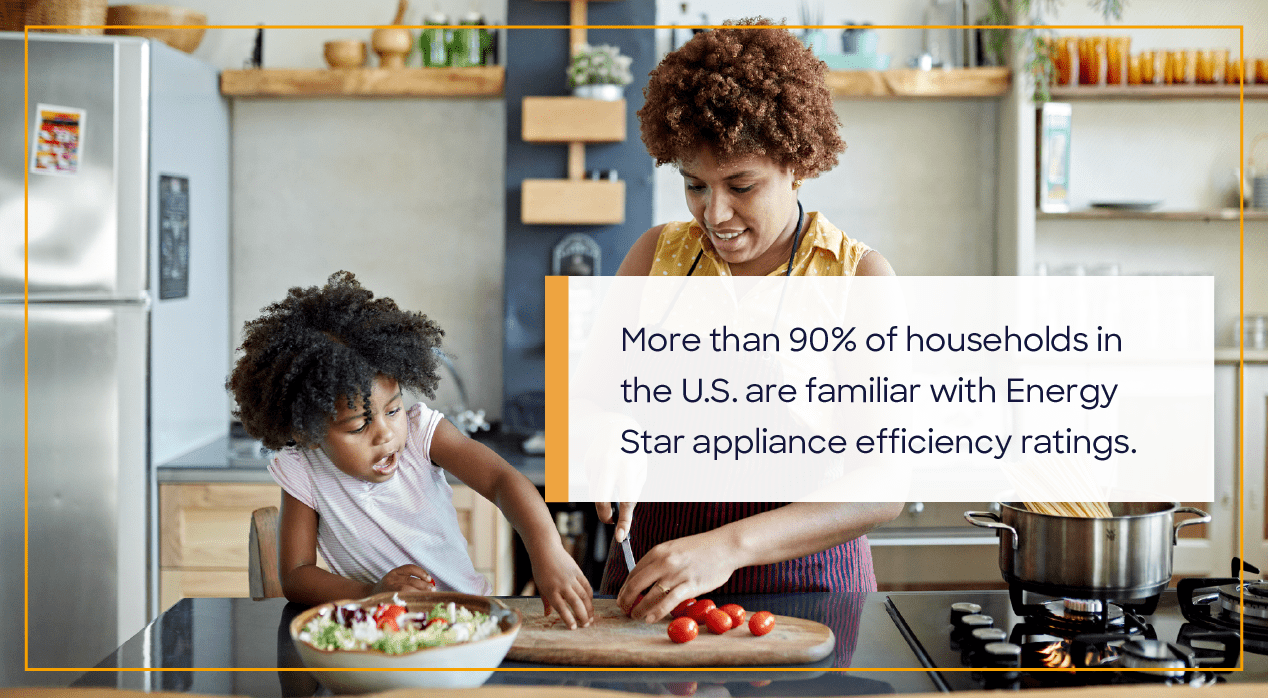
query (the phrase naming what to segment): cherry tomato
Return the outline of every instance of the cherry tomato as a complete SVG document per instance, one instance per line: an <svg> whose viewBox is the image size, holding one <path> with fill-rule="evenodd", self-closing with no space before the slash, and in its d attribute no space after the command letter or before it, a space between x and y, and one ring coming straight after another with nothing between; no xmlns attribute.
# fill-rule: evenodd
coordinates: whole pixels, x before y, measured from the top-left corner
<svg viewBox="0 0 1268 698"><path fill-rule="evenodd" d="M682 617L671 622L668 627L668 636L674 642L679 644L689 642L697 637L699 630L698 625L693 619L686 617Z"/></svg>
<svg viewBox="0 0 1268 698"><path fill-rule="evenodd" d="M671 617L676 619L688 615L689 611L689 608L697 602L696 598L691 598L683 601L676 606L670 613Z"/></svg>
<svg viewBox="0 0 1268 698"><path fill-rule="evenodd" d="M665 688L673 695L680 696L694 696L699 688L697 682L692 681L690 682L673 682L665 684Z"/></svg>
<svg viewBox="0 0 1268 698"><path fill-rule="evenodd" d="M694 604L690 606L685 615L691 618L699 624L703 624L709 611L713 610L717 607L712 600L706 599L700 599Z"/></svg>
<svg viewBox="0 0 1268 698"><path fill-rule="evenodd" d="M765 680L751 681L750 685L757 688L764 687L769 685L773 682L770 679Z"/></svg>
<svg viewBox="0 0 1268 698"><path fill-rule="evenodd" d="M718 608L726 613L732 618L732 628L738 628L745 624L747 614L745 610L739 605L732 603L728 603Z"/></svg>
<svg viewBox="0 0 1268 698"><path fill-rule="evenodd" d="M437 624L442 624L442 627L448 625L449 623L445 618L441 617L437 617L432 619L428 621L425 627L430 627Z"/></svg>
<svg viewBox="0 0 1268 698"><path fill-rule="evenodd" d="M706 613L706 625L712 634L722 634L732 628L732 617L725 611L716 608Z"/></svg>
<svg viewBox="0 0 1268 698"><path fill-rule="evenodd" d="M749 628L751 633L755 636L760 636L768 633L773 629L775 622L774 617L769 611L759 611L752 616L749 622Z"/></svg>
<svg viewBox="0 0 1268 698"><path fill-rule="evenodd" d="M626 612L627 617L633 617L632 614L634 608L643 600L644 596L643 594L639 594L633 604Z"/></svg>

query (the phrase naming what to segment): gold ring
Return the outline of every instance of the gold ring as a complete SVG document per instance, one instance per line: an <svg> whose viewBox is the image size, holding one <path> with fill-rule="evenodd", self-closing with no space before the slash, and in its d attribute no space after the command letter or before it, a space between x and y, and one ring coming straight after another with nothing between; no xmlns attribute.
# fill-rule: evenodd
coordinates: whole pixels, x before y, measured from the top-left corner
<svg viewBox="0 0 1268 698"><path fill-rule="evenodd" d="M654 585L663 592L666 596L670 594L670 590L666 588L658 581Z"/></svg>

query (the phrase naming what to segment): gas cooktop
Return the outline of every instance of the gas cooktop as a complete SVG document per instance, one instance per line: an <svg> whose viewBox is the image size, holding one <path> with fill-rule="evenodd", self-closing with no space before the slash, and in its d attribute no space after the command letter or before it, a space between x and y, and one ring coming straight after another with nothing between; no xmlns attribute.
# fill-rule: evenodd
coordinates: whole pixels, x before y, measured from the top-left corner
<svg viewBox="0 0 1268 698"><path fill-rule="evenodd" d="M886 608L923 666L930 667L933 683L942 691L1049 687L1130 683L1161 683L1199 687L1228 682L1268 682L1268 640L1263 635L1268 616L1257 615L1268 606L1268 594L1258 606L1264 582L1248 582L1246 628L1239 628L1237 580L1232 578L1183 580L1177 590L1137 603L1052 598L1014 591L943 592L888 594ZM1239 630L1246 634L1244 655Z"/></svg>

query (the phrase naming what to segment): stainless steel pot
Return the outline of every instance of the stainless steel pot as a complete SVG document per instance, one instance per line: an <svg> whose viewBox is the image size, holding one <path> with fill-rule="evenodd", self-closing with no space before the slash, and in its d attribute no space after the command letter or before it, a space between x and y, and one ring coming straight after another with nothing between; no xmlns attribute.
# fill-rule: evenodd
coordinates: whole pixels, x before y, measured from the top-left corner
<svg viewBox="0 0 1268 698"><path fill-rule="evenodd" d="M1002 503L1000 513L985 511L966 511L964 517L971 525L998 530L1000 536L999 566L1005 580L1024 589L1046 595L1073 598L1123 600L1145 599L1164 591L1171 578L1173 548L1181 527L1210 522L1210 515L1194 507L1182 507L1175 503L1110 503L1112 518L1061 517L1030 512L1020 503ZM1174 523L1174 515L1183 513L1199 517Z"/></svg>

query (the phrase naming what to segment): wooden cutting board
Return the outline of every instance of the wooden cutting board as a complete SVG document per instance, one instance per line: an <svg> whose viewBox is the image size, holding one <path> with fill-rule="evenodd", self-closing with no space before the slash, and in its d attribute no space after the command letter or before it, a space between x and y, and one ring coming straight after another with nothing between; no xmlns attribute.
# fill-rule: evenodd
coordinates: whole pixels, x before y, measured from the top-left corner
<svg viewBox="0 0 1268 698"><path fill-rule="evenodd" d="M653 624L627 618L613 599L593 599L596 618L590 627L571 630L553 613L548 617L542 617L542 599L534 597L500 599L522 613L525 622L507 656L507 660L572 666L637 667L715 667L809 664L827 657L834 650L835 638L831 629L815 621L779 615L775 616L775 627L766 636L754 637L745 626L722 635L713 635L704 628L695 640L682 644L674 644L667 636L668 618ZM763 610L755 607L750 613Z"/></svg>

